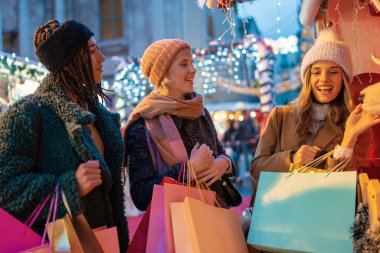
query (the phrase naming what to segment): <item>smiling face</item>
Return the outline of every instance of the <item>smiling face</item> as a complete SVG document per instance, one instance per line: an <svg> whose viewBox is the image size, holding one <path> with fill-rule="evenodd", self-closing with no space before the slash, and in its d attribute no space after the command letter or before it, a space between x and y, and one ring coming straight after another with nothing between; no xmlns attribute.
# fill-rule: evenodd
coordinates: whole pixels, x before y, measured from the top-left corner
<svg viewBox="0 0 380 253"><path fill-rule="evenodd" d="M179 99L183 99L185 95L193 92L194 80L196 70L193 65L192 53L190 49L184 49L179 52L171 65L168 70L161 84L158 89L160 94L169 96L175 98Z"/></svg>
<svg viewBox="0 0 380 253"><path fill-rule="evenodd" d="M327 103L331 102L336 99L340 92L342 88L343 81L342 70L340 66L333 62L327 61L320 61L313 64L311 68L310 82L312 90L312 95L313 93L315 99L320 103Z"/></svg>
<svg viewBox="0 0 380 253"><path fill-rule="evenodd" d="M101 53L96 43L96 41L93 36L88 40L88 44L89 50L91 57L91 62L94 80L96 84L100 84L102 79L103 67L103 65L102 65L105 60L105 56Z"/></svg>

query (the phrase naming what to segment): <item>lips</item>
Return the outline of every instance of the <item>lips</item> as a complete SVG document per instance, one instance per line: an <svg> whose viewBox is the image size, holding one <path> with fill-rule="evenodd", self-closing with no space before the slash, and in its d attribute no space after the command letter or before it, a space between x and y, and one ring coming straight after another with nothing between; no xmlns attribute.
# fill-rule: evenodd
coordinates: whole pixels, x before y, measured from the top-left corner
<svg viewBox="0 0 380 253"><path fill-rule="evenodd" d="M324 86L326 85L322 86L318 86L317 89L319 92L328 93L332 91L333 89L333 87L329 85Z"/></svg>

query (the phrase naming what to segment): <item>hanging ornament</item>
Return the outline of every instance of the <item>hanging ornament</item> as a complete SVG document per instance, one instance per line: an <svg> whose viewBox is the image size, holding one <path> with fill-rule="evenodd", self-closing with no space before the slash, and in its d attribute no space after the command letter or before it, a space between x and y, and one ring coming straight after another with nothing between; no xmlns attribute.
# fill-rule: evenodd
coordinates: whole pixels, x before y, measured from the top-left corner
<svg viewBox="0 0 380 253"><path fill-rule="evenodd" d="M236 12L236 1L234 0L217 0L217 6L220 10L221 9L226 12L228 9L233 8Z"/></svg>
<svg viewBox="0 0 380 253"><path fill-rule="evenodd" d="M380 0L360 0L361 3L368 5L369 11L369 13L373 16L380 16Z"/></svg>
<svg viewBox="0 0 380 253"><path fill-rule="evenodd" d="M215 6L215 0L208 0L206 1L206 5L209 9L213 9Z"/></svg>
<svg viewBox="0 0 380 253"><path fill-rule="evenodd" d="M320 9L322 4L323 4L323 0L304 0L302 3L302 4L299 17L301 24L305 26L307 25L311 25L316 18L318 13Z"/></svg>

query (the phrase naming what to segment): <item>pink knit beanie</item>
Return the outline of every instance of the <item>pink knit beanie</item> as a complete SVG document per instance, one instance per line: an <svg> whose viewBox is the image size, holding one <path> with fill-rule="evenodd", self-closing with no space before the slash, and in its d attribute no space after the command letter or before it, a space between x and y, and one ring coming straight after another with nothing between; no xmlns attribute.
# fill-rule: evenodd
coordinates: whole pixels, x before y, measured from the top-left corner
<svg viewBox="0 0 380 253"><path fill-rule="evenodd" d="M307 52L303 59L301 66L301 78L303 83L304 81L305 73L307 68L314 63L320 61L330 61L335 63L339 65L343 70L348 78L351 84L353 77L353 67L350 50L348 46L345 42L337 40L335 33L331 29L327 29L320 32L315 45Z"/></svg>
<svg viewBox="0 0 380 253"><path fill-rule="evenodd" d="M174 60L176 56L181 50L186 48L191 49L190 45L184 41L179 39L163 39L155 42L150 45L145 51L142 58L141 64L141 68L143 75L147 77L153 85L157 87L160 83Z"/></svg>

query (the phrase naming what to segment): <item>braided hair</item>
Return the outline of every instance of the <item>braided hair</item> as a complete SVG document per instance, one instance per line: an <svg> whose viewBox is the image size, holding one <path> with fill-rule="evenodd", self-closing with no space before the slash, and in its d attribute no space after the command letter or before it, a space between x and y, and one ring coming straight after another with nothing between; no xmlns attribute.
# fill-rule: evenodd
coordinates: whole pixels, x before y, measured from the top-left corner
<svg viewBox="0 0 380 253"><path fill-rule="evenodd" d="M91 61L91 55L86 42L85 46L80 47L79 51L71 58L65 66L55 73L50 73L53 77L55 86L60 84L67 93L75 97L80 105L97 103L99 101L98 96L104 101L109 100L108 96L104 94L101 83L96 84L94 79ZM49 21L37 29L34 36L34 44L36 48L47 41L51 36L61 25L56 19Z"/></svg>

